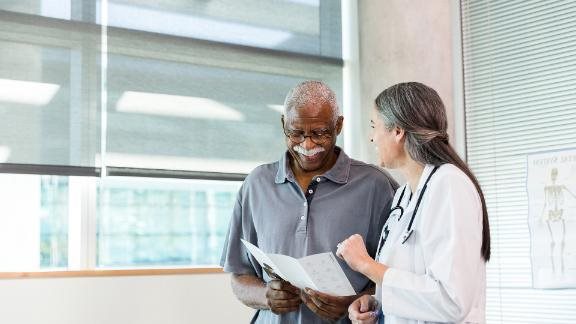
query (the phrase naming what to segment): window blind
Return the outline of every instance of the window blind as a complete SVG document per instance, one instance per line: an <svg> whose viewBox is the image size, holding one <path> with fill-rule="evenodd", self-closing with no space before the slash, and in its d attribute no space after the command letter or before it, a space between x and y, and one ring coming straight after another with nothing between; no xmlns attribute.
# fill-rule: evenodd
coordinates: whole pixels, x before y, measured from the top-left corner
<svg viewBox="0 0 576 324"><path fill-rule="evenodd" d="M258 164L276 160L285 148L280 123L283 100L288 90L304 79L322 80L330 85L341 99L342 79L341 5L339 1L321 0L224 0L214 1L192 0L159 1L123 0L34 0L30 1L0 1L0 164L0 172L35 173L55 173L69 175L87 175L76 168L90 168L96 176L104 166L109 175L128 169L149 170L148 174L164 175L166 170L213 174L245 174Z"/></svg>
<svg viewBox="0 0 576 324"><path fill-rule="evenodd" d="M493 323L576 323L576 289L533 289L530 253L531 244L528 217L529 208L526 185L527 155L546 151L576 148L576 59L576 1L472 1L462 0L461 6L467 158L485 193L492 233L492 258L488 265L487 300L487 322Z"/></svg>

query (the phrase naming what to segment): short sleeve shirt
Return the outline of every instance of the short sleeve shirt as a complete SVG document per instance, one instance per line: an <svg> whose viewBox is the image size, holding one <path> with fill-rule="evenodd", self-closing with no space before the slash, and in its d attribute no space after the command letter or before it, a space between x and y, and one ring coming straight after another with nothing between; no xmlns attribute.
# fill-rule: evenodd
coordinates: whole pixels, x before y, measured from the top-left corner
<svg viewBox="0 0 576 324"><path fill-rule="evenodd" d="M325 173L315 176L306 190L301 190L289 166L289 152L285 153L279 161L257 167L245 180L238 194L224 248L221 261L224 271L239 274L249 274L257 276L266 282L270 279L257 262L244 247L239 239L244 239L257 246L266 253L277 253L299 258L316 253L331 252L335 253L337 243L354 234L359 234L364 238L370 256L375 255L381 229L387 218L395 190L398 186L389 174L380 168L349 158L340 148L336 147L338 157L333 167ZM324 323L302 303L298 311L281 315L277 315L268 310L260 310L255 314L254 323ZM369 285L369 279L349 268L345 262L339 260L341 266L356 292L359 293ZM348 319L344 318L338 323L349 323Z"/></svg>

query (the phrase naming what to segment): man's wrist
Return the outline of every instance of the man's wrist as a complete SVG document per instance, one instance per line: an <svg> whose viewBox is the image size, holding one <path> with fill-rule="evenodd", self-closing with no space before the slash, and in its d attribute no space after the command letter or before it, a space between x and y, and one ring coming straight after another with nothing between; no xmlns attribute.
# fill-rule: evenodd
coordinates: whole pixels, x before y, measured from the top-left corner
<svg viewBox="0 0 576 324"><path fill-rule="evenodd" d="M264 283L264 285L260 291L259 293L260 297L259 298L261 306L258 308L267 310L270 309L270 306L268 302L267 292L268 288L266 283Z"/></svg>

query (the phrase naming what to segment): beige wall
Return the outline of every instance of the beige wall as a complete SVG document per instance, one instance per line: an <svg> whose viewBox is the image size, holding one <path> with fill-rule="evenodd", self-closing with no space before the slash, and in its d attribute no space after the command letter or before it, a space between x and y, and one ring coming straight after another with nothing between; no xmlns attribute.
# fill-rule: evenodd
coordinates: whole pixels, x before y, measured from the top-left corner
<svg viewBox="0 0 576 324"><path fill-rule="evenodd" d="M153 324L231 323L248 323L254 311L243 305L235 299L230 288L230 276L226 274L208 274L206 275L176 275L120 277L67 278L0 280L0 323L35 324Z"/></svg>
<svg viewBox="0 0 576 324"><path fill-rule="evenodd" d="M385 88L399 82L408 81L419 81L436 89L447 107L449 122L449 133L454 139L453 124L453 87L453 56L454 2L450 0L358 0L359 24L359 54L361 87L360 91L363 117L367 125L374 98ZM374 163L374 155L368 147L366 153ZM364 127L364 137L368 138L368 128Z"/></svg>

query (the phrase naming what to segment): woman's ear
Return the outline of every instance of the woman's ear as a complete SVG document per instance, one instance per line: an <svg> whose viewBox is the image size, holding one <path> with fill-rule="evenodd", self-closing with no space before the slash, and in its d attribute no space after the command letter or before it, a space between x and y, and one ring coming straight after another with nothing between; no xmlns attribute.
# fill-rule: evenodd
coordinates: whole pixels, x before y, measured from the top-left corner
<svg viewBox="0 0 576 324"><path fill-rule="evenodd" d="M397 126L395 126L393 130L395 138L395 140L397 143L401 143L404 140L405 136L405 130Z"/></svg>

